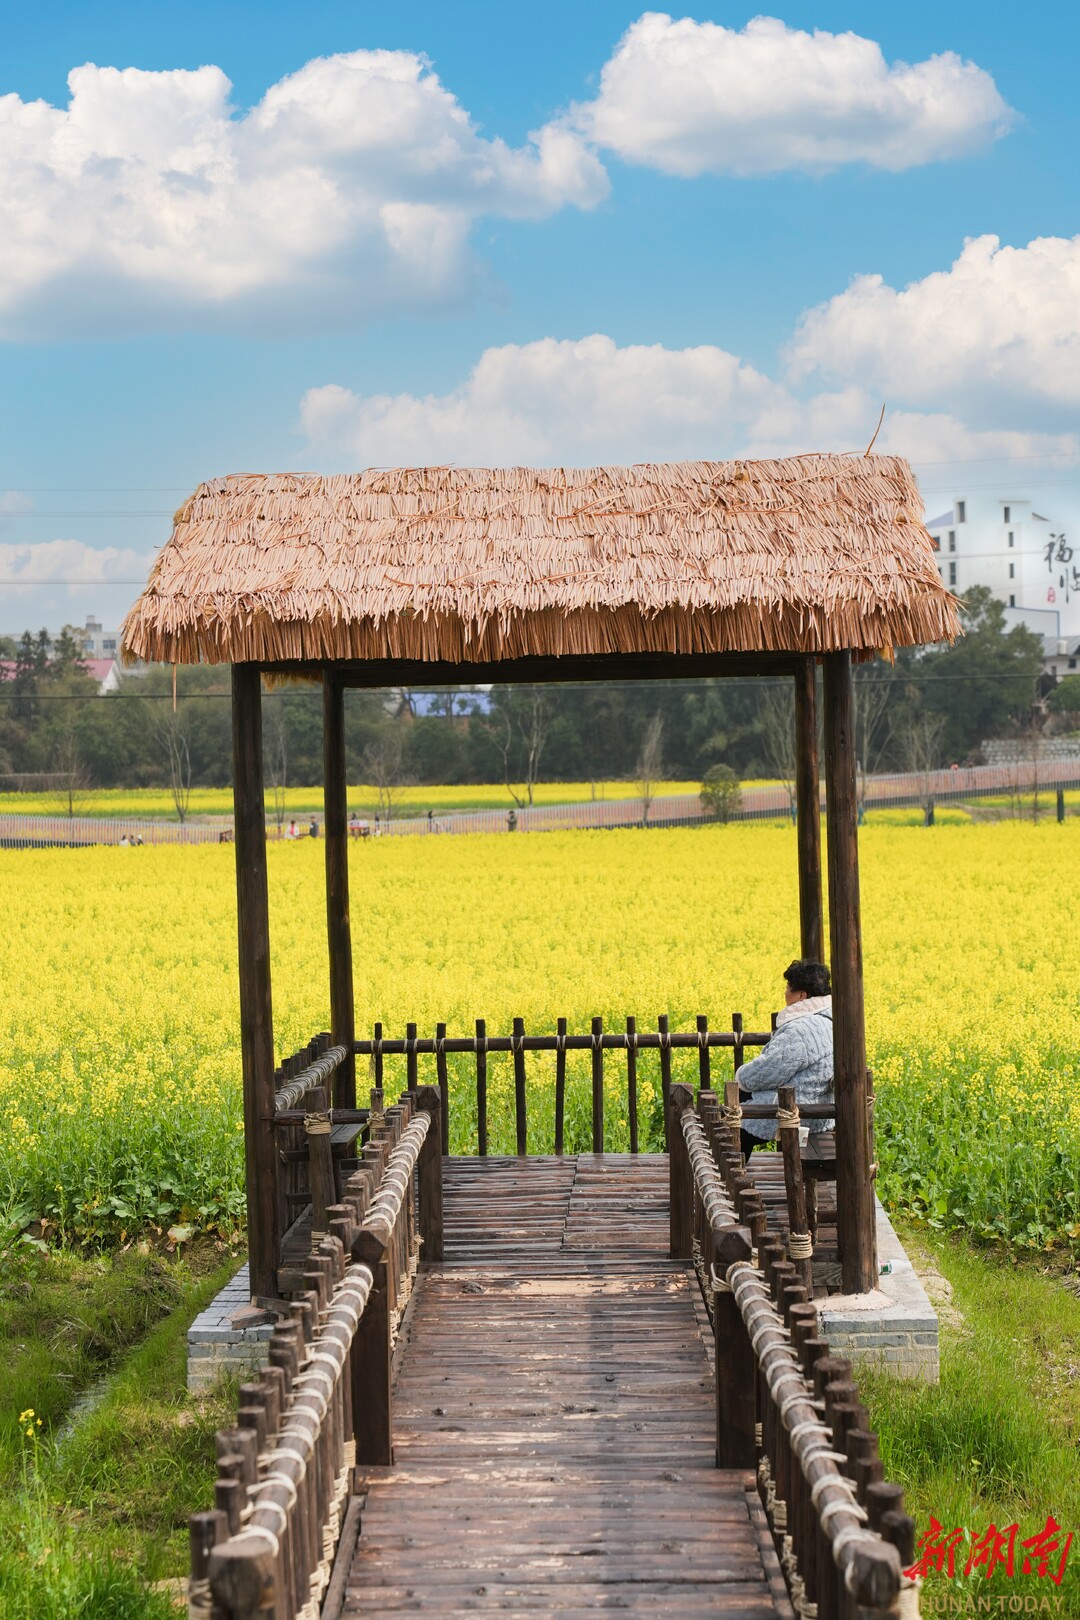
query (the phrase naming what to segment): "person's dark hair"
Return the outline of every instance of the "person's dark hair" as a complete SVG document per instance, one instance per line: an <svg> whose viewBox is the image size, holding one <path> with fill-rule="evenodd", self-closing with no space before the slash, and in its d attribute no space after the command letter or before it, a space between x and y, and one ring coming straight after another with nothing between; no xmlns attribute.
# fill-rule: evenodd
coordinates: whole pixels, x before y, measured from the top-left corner
<svg viewBox="0 0 1080 1620"><path fill-rule="evenodd" d="M830 975L829 968L821 963L805 959L796 959L784 971L783 976L792 990L805 992L809 997L827 996L831 993Z"/></svg>

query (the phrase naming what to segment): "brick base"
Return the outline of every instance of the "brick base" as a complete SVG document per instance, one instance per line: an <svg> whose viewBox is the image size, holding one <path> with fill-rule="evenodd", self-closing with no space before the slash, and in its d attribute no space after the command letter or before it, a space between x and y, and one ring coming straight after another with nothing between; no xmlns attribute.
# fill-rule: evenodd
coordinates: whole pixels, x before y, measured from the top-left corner
<svg viewBox="0 0 1080 1620"><path fill-rule="evenodd" d="M827 1338L833 1350L857 1360L874 1363L896 1376L932 1382L939 1380L939 1336L937 1315L880 1202L876 1202L878 1263L890 1262L894 1269L879 1278L877 1291L863 1300L858 1297L836 1295L818 1301L822 1336Z"/></svg>
<svg viewBox="0 0 1080 1620"><path fill-rule="evenodd" d="M235 1328L231 1322L232 1314L251 1303L249 1269L246 1262L209 1306L197 1316L188 1331L187 1386L190 1393L198 1394L207 1390L224 1374L243 1374L264 1365L268 1358L268 1342L274 1327L270 1323L243 1329Z"/></svg>

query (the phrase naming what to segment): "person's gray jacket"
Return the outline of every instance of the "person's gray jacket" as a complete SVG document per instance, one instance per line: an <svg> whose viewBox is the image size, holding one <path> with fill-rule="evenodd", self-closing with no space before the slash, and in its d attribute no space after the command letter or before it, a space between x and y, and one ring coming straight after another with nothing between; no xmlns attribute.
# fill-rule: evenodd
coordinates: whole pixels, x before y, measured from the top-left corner
<svg viewBox="0 0 1080 1620"><path fill-rule="evenodd" d="M776 1105L778 1086L793 1085L798 1105L833 1103L833 1036L831 996L795 1003L780 1013L775 1034L759 1056L743 1064L737 1076L741 1089L752 1094L754 1103ZM776 1134L775 1120L743 1119L743 1129L761 1140L772 1140ZM811 1134L834 1129L833 1119L812 1119L805 1122Z"/></svg>

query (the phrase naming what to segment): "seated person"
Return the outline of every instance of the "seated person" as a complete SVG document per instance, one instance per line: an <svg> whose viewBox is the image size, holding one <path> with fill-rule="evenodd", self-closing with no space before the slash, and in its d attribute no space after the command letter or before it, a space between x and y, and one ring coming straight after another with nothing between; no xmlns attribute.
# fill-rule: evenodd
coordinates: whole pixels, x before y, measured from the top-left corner
<svg viewBox="0 0 1080 1620"><path fill-rule="evenodd" d="M829 968L820 963L801 959L792 962L784 972L786 1005L777 1018L775 1034L759 1056L743 1064L737 1076L744 1101L776 1106L778 1086L793 1085L798 1105L833 1103L833 1034ZM774 1140L778 1129L773 1119L745 1119L739 1138L745 1156L764 1141ZM833 1119L811 1119L805 1123L812 1134L834 1129Z"/></svg>

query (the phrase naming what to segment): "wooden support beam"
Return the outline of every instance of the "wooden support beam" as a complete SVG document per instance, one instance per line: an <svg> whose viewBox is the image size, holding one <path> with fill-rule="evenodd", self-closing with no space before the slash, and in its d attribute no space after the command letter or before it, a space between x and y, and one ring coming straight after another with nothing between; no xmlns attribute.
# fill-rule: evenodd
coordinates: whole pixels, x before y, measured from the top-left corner
<svg viewBox="0 0 1080 1620"><path fill-rule="evenodd" d="M356 1107L355 1058L352 1045L355 1037L353 971L349 903L346 752L344 726L344 687L338 675L328 668L323 677L324 757L324 812L326 892L332 1044L345 1046L348 1054L339 1067L334 1078L334 1107Z"/></svg>
<svg viewBox="0 0 1080 1620"><path fill-rule="evenodd" d="M232 668L232 730L235 857L237 898L239 988L250 1284L253 1295L275 1295L280 1240L277 1191L277 1155L273 1121L275 1112L274 1055L261 720L261 681L257 664L235 664Z"/></svg>
<svg viewBox="0 0 1080 1620"><path fill-rule="evenodd" d="M747 677L791 676L801 655L792 652L696 653L618 652L614 653L555 656L536 655L496 661L456 661L379 658L334 662L334 670L350 688L386 689L398 686L427 688L487 684L535 684ZM318 679L327 666L324 662L286 661L263 665L269 674Z"/></svg>
<svg viewBox="0 0 1080 1620"><path fill-rule="evenodd" d="M856 771L854 740L854 701L851 656L847 651L827 655L824 660L824 727L827 798L827 847L833 1004L834 1074L836 1114L838 1236L844 1293L870 1292L877 1284L875 1216L870 1151L858 857Z"/></svg>
<svg viewBox="0 0 1080 1620"><path fill-rule="evenodd" d="M795 676L795 760L798 860L801 936L801 953L804 959L824 962L818 744L817 731L816 668L813 657L805 657L799 661Z"/></svg>

